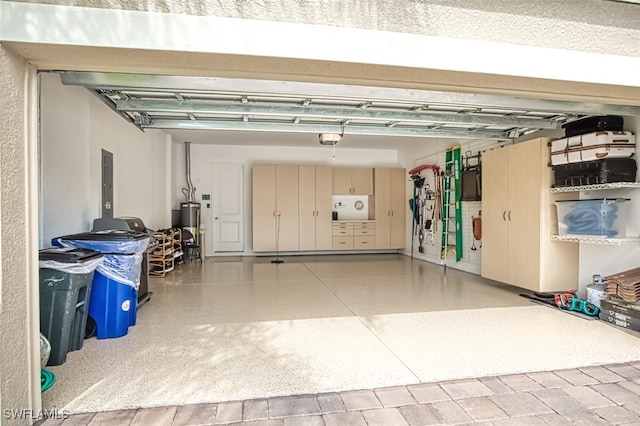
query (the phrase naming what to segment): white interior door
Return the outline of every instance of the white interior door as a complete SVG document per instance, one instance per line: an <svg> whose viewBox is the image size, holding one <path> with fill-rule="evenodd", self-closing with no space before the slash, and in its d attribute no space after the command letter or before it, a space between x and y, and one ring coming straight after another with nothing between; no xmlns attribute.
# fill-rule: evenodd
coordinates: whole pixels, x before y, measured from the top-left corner
<svg viewBox="0 0 640 426"><path fill-rule="evenodd" d="M244 214L243 202L244 198L243 189L243 165L238 163L212 163L212 184L213 192L211 197L213 217L213 234L212 238L214 252L244 252L243 218Z"/></svg>

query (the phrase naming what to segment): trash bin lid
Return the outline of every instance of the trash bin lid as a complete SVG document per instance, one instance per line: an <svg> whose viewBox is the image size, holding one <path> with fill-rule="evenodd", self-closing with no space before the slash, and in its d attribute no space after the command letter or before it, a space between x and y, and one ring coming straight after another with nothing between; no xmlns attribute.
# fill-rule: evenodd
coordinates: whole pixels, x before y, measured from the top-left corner
<svg viewBox="0 0 640 426"><path fill-rule="evenodd" d="M94 260L103 256L101 252L89 249L53 247L51 248L43 249L39 251L39 261L54 261L62 263L83 263Z"/></svg>
<svg viewBox="0 0 640 426"><path fill-rule="evenodd" d="M108 230L104 231L88 232L64 236L56 238L62 240L80 240L87 241L85 240L98 241L125 241L140 240L145 238L149 238L149 234L134 231L116 230Z"/></svg>

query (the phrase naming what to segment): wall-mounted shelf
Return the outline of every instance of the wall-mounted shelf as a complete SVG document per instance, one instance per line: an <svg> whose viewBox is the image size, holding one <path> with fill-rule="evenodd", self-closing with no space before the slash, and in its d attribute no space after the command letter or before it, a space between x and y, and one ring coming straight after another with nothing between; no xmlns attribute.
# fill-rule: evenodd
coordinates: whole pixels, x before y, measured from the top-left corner
<svg viewBox="0 0 640 426"><path fill-rule="evenodd" d="M563 187L559 187L551 188L551 193L555 193L576 192L580 191L601 190L619 189L630 188L640 188L640 182L616 182L614 183L600 184L577 186Z"/></svg>
<svg viewBox="0 0 640 426"><path fill-rule="evenodd" d="M627 242L640 242L640 238L618 238L620 239L612 238L606 238L583 236L570 236L550 235L551 240L556 241L577 242L586 243L608 245L620 245Z"/></svg>

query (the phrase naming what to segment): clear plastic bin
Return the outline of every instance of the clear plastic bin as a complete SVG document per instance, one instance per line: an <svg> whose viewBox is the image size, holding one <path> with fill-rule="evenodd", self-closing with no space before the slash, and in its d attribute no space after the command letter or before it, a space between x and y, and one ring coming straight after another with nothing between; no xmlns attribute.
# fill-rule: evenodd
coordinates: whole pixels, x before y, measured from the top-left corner
<svg viewBox="0 0 640 426"><path fill-rule="evenodd" d="M559 235L564 236L582 236L608 238L626 238L627 211L630 199L617 198L613 199L570 200L556 201L558 220Z"/></svg>

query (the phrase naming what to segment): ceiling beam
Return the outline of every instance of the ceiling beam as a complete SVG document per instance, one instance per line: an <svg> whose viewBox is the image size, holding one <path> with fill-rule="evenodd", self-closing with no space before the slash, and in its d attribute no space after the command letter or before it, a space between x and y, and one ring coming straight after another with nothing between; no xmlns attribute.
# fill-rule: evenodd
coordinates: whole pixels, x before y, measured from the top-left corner
<svg viewBox="0 0 640 426"><path fill-rule="evenodd" d="M383 126L374 126L330 124L301 124L274 122L215 121L211 120L201 120L193 121L170 119L155 119L150 123L141 125L142 128L165 129L196 130L256 131L290 132L307 133L335 133L347 135L352 134L378 136L407 136L412 137L439 138L505 140L511 139L502 132L485 130L431 129L397 126L391 127Z"/></svg>
<svg viewBox="0 0 640 426"><path fill-rule="evenodd" d="M377 110L357 107L351 108L345 108L298 106L218 103L210 102L182 102L170 100L129 100L123 99L116 102L117 111L126 112L142 111L151 112L166 112L190 114L199 113L240 115L244 114L266 116L347 119L359 119L386 122L392 121L406 123L449 123L473 125L489 125L507 127L524 127L544 129L556 129L558 124L551 119L520 118L513 116L503 116L477 115L449 113L434 113L403 111Z"/></svg>

